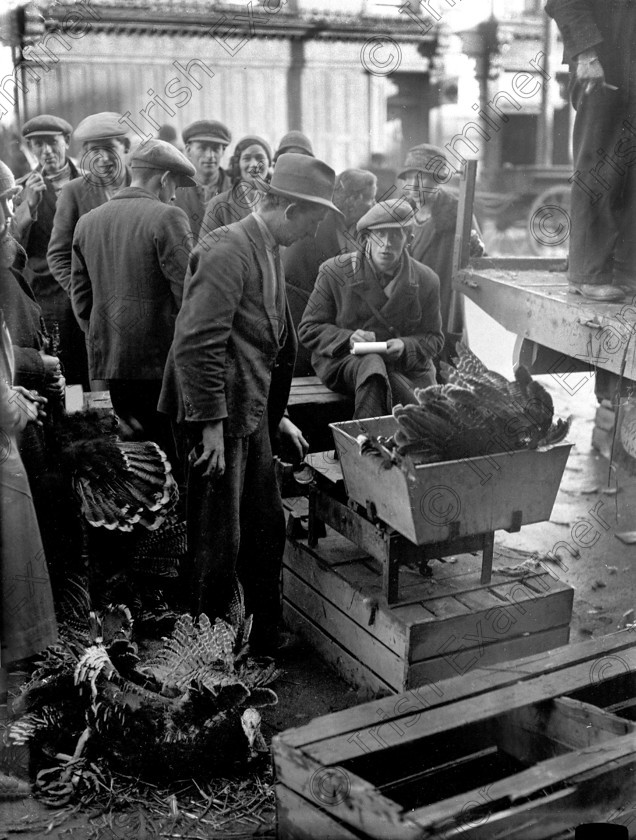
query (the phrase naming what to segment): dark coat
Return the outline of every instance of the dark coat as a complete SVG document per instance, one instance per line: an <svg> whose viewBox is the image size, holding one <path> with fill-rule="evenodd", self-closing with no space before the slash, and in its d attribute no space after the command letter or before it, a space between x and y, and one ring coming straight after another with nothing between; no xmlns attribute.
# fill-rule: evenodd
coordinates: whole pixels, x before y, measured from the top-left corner
<svg viewBox="0 0 636 840"><path fill-rule="evenodd" d="M89 364L92 379L128 379L161 380L174 332L174 325L181 301L184 277L187 267L187 253L182 246L183 239L188 236L188 220L181 209L161 202L159 198L141 188L127 186L108 202L86 214L78 221L73 242L71 296L75 314L88 336Z"/></svg>
<svg viewBox="0 0 636 840"><path fill-rule="evenodd" d="M314 287L320 266L325 261L340 254L352 251L353 247L350 242L343 248L338 236L338 218L334 212L328 212L319 225L313 240L305 238L284 249L282 253L287 294L292 317L295 327L299 326ZM314 375L310 351L301 344L298 352L295 369L295 376L305 376Z"/></svg>
<svg viewBox="0 0 636 840"><path fill-rule="evenodd" d="M87 176L82 176L64 185L58 199L47 255L48 266L56 280L68 294L70 293L71 273L71 261L73 237L76 225L81 216L109 201L109 196L105 188L95 183ZM131 179L131 171L127 167L124 186L129 186Z"/></svg>
<svg viewBox="0 0 636 840"><path fill-rule="evenodd" d="M317 374L328 387L339 391L338 378L339 368L350 352L349 343L351 334L358 328L374 332L378 341L386 341L394 337L402 338L405 346L404 353L394 366L411 378L418 378L433 370L432 358L439 353L443 345L439 297L439 280L433 271L406 255L398 279L389 299L368 264L366 258L357 253L351 253L328 260L321 266L316 283L300 325L299 336L302 343L312 351L312 364ZM369 302L379 311L392 328L393 332L374 313Z"/></svg>
<svg viewBox="0 0 636 840"><path fill-rule="evenodd" d="M193 188L189 187L178 188L176 191L175 205L184 211L188 217L190 225L191 231L196 241L198 241L200 231L205 214L207 203L204 198L204 189L198 186ZM219 178L217 182L217 190L215 195L230 189L232 185L230 177L223 169L219 169Z"/></svg>
<svg viewBox="0 0 636 840"><path fill-rule="evenodd" d="M224 419L225 434L234 437L246 437L255 431L269 402L269 415L272 423L277 425L285 409L290 388L296 349L296 340L283 286L274 301L263 291L274 286L264 240L255 216L251 214L244 219L202 239L191 255L182 308L177 319L174 342L167 365L159 409L179 421L202 423Z"/></svg>
<svg viewBox="0 0 636 840"><path fill-rule="evenodd" d="M243 191L240 191L240 182L231 189L224 191L211 199L207 205L203 222L201 228L203 235L241 220L249 215L258 200L253 204Z"/></svg>
<svg viewBox="0 0 636 840"><path fill-rule="evenodd" d="M617 79L623 74L615 72L622 66L629 65L629 56L632 47L630 27L625 27L624 14L634 14L633 3L627 0L610 3L606 0L548 0L545 7L547 14L555 20L562 36L564 47L563 63L568 63L581 52L592 47L596 49L605 72L608 83L618 84Z"/></svg>
<svg viewBox="0 0 636 840"><path fill-rule="evenodd" d="M12 268L0 267L0 301L13 346L14 362L13 383L27 388L42 391L46 383L46 374L40 350L44 349L44 328L42 323L40 307L36 301L32 290L22 275L26 262L26 255L20 247Z"/></svg>
<svg viewBox="0 0 636 840"><path fill-rule="evenodd" d="M68 297L60 285L55 279L48 265L47 252L52 231L57 202L57 195L50 180L43 174L46 188L36 209L32 212L23 193L15 198L15 236L27 253L28 265L25 274L40 304L44 305L50 300L60 303L68 303ZM81 172L71 160L67 158L72 180L80 176ZM17 181L17 185L23 186L32 173L28 173ZM38 166L36 171L42 172L42 167Z"/></svg>

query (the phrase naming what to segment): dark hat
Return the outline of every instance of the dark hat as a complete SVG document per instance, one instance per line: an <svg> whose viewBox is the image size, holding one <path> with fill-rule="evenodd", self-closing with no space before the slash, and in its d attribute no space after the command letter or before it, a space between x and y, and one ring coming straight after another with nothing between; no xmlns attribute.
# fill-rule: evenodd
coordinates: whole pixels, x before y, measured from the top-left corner
<svg viewBox="0 0 636 840"><path fill-rule="evenodd" d="M342 192L345 196L349 196L364 192L372 188L377 189L377 177L372 171L360 169L352 168L345 170L338 175L335 191L338 193Z"/></svg>
<svg viewBox="0 0 636 840"><path fill-rule="evenodd" d="M308 156L314 156L312 144L308 137L301 132L296 130L292 130L283 136L280 141L276 153L276 159L287 150L285 149L296 148L304 149Z"/></svg>
<svg viewBox="0 0 636 840"><path fill-rule="evenodd" d="M42 114L27 121L22 128L22 136L26 138L35 135L46 135L50 136L65 135L71 135L73 131L72 126L66 121L54 115Z"/></svg>
<svg viewBox="0 0 636 840"><path fill-rule="evenodd" d="M413 224L415 212L410 203L404 198L383 201L374 205L357 223L357 232L381 228L390 228L407 227Z"/></svg>
<svg viewBox="0 0 636 840"><path fill-rule="evenodd" d="M113 112L102 112L86 116L78 125L74 134L74 138L81 142L124 137L128 135L128 128L121 122L122 118L120 114Z"/></svg>
<svg viewBox="0 0 636 840"><path fill-rule="evenodd" d="M201 120L193 123L185 128L182 133L183 142L186 144L192 141L203 141L220 143L228 146L232 139L230 130L221 122L212 120Z"/></svg>
<svg viewBox="0 0 636 840"><path fill-rule="evenodd" d="M233 155L238 160L243 150L252 145L258 145L262 147L266 154L270 163L272 162L272 153L269 144L261 137L254 135L249 135L241 138L237 143L234 150Z"/></svg>
<svg viewBox="0 0 636 840"><path fill-rule="evenodd" d="M131 169L153 169L163 171L169 171L175 178L178 187L195 187L196 183L192 176L196 175L196 169L181 152L168 142L156 139L151 139L141 144L130 158Z"/></svg>
<svg viewBox="0 0 636 840"><path fill-rule="evenodd" d="M342 215L332 202L333 191L335 183L335 172L328 165L312 156L295 153L287 153L280 156L276 165L270 184L263 183L258 186L264 192L314 203L327 207Z"/></svg>
<svg viewBox="0 0 636 840"><path fill-rule="evenodd" d="M7 197L11 198L20 193L22 188L20 186L16 186L15 178L12 171L4 162L0 160L0 198Z"/></svg>
<svg viewBox="0 0 636 840"><path fill-rule="evenodd" d="M441 148L431 144L420 144L409 149L402 171L397 176L402 179L409 171L419 171L431 174L432 168L428 166L433 160L448 165L448 161L445 151Z"/></svg>

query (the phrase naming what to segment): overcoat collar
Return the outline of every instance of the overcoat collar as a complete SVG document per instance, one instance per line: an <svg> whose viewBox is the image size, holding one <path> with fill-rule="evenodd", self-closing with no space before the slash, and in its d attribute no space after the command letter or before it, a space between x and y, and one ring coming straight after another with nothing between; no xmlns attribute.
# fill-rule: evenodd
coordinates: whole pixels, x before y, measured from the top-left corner
<svg viewBox="0 0 636 840"><path fill-rule="evenodd" d="M399 322L417 305L419 285L415 269L415 263L405 250L403 255L396 282L391 295L388 299L366 255L358 253L352 253L352 272L350 284L352 289L361 299L370 304L389 322Z"/></svg>

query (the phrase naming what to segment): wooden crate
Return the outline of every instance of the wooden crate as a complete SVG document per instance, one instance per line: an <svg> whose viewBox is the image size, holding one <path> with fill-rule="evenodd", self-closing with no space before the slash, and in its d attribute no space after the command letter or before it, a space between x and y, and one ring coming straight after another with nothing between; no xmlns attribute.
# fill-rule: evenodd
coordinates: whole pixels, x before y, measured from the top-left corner
<svg viewBox="0 0 636 840"><path fill-rule="evenodd" d="M497 669L479 667L469 674L319 718L302 727L288 730L272 740L277 780L278 836L281 840L349 840L355 838L466 840L538 840L572 835L574 826L587 822L633 822L636 796L636 637L627 631L517 660Z"/></svg>
<svg viewBox="0 0 636 840"><path fill-rule="evenodd" d="M363 433L387 436L396 433L397 421L391 416L331 424L348 497L365 508L371 501L379 518L417 545L432 543L504 529L517 531L522 525L549 520L571 447L567 442L538 450L501 451L501 441L492 438L493 455L414 466L409 472L392 465L388 470L383 460L370 454L362 455L355 437Z"/></svg>
<svg viewBox="0 0 636 840"><path fill-rule="evenodd" d="M479 558L463 554L449 563L433 563L433 577L426 578L410 567L401 570L400 601L389 606L383 594L380 565L359 548L329 528L315 549L309 548L306 541L288 538L283 563L283 600L285 621L299 634L348 681L369 695L397 692L468 672L476 666L484 667L568 643L573 597L573 589L542 569L521 579L507 577L494 570L490 584L481 585Z"/></svg>

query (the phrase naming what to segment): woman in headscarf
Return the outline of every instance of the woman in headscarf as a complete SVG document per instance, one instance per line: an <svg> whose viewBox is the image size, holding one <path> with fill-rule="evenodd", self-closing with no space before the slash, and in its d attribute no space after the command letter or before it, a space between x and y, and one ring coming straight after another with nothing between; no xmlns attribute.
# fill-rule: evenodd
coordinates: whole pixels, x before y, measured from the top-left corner
<svg viewBox="0 0 636 840"><path fill-rule="evenodd" d="M269 180L269 172L272 161L271 149L266 141L257 136L250 135L242 138L237 144L231 159L229 169L233 182L232 188L211 199L207 206L201 229L202 236L216 229L227 226L249 215L258 203L263 193L258 191L258 184Z"/></svg>

